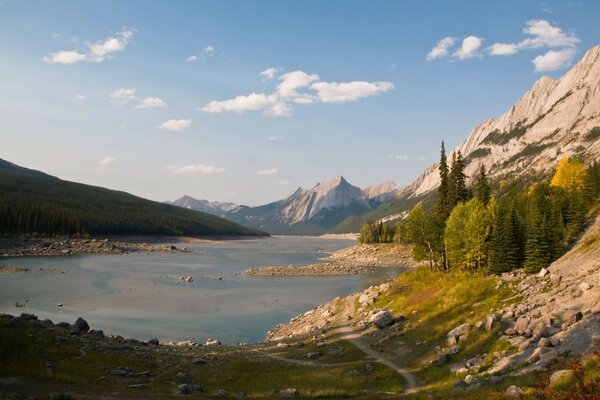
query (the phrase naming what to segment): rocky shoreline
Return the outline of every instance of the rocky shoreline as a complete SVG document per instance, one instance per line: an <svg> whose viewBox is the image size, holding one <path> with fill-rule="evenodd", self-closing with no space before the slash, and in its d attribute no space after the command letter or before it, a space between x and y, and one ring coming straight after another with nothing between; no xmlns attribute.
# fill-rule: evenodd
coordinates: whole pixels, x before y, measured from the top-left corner
<svg viewBox="0 0 600 400"><path fill-rule="evenodd" d="M250 276L269 276L273 277L282 276L330 276L347 275L368 274L376 271L376 267L345 264L327 263L318 263L305 266L293 266L295 265L281 266L257 267L247 269L243 274Z"/></svg>
<svg viewBox="0 0 600 400"><path fill-rule="evenodd" d="M289 265L280 265L260 267L251 267L244 272L245 275L275 277L286 276L327 276L350 275L367 274L375 272L378 268L395 267L415 267L417 263L413 260L411 247L398 244L359 244L336 252L322 259L323 262L303 266Z"/></svg>
<svg viewBox="0 0 600 400"><path fill-rule="evenodd" d="M17 237L12 237L8 238L0 238L0 257L40 256L109 254L114 255L127 254L133 252L189 252L185 247L179 248L173 245L142 243L136 241L116 240L105 238L101 239L95 238L91 239L71 238L66 237L58 238L39 238Z"/></svg>

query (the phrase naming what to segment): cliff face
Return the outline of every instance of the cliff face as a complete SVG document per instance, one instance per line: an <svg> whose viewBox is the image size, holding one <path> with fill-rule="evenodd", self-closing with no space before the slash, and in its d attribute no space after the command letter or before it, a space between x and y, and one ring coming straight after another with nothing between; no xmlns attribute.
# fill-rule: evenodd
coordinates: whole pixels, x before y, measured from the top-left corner
<svg viewBox="0 0 600 400"><path fill-rule="evenodd" d="M467 176L474 176L480 165L484 165L492 177L497 178L508 175L517 177L525 173L538 172L550 172L562 156L579 156L586 160L600 159L600 45L589 50L578 64L558 80L542 76L520 100L501 116L485 121L474 128L468 138L454 150L461 151L467 163L465 171ZM399 197L413 197L432 191L439 185L439 174L435 163L413 182L399 191Z"/></svg>

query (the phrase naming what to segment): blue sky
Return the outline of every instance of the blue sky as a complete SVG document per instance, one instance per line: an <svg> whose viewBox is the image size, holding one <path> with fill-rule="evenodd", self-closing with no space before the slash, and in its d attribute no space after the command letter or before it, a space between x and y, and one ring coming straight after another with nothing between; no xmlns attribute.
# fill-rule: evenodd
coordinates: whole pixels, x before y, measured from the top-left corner
<svg viewBox="0 0 600 400"><path fill-rule="evenodd" d="M392 1L176 1L0 1L0 158L72 180L126 191L155 200L172 200L182 195L254 205L280 199L298 186L311 187L317 182L340 174L359 187L390 180L406 185L438 157L440 140L444 139L450 148L462 142L477 123L505 112L541 75L558 78L591 47L600 44L600 1L504 1L500 2Z"/></svg>

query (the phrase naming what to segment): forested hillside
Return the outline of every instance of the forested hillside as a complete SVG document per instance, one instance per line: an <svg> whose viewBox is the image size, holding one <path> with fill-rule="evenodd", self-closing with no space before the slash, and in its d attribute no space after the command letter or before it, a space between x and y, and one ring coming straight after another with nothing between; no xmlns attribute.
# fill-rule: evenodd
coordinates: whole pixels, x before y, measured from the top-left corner
<svg viewBox="0 0 600 400"><path fill-rule="evenodd" d="M151 235L194 235L198 236L217 235L263 235L263 233L211 215L147 200L123 192L61 180L38 171L26 169L0 159L0 234L37 234L48 235L59 234L82 235L90 234Z"/></svg>

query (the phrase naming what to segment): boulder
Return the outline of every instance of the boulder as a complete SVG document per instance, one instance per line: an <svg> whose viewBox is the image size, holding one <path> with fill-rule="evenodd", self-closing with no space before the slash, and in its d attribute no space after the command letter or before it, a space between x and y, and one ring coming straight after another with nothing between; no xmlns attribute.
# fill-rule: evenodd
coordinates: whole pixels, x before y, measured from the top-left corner
<svg viewBox="0 0 600 400"><path fill-rule="evenodd" d="M390 312L386 310L382 310L372 315L369 321L369 322L374 324L377 328L381 329L387 326L392 324L394 321L394 319Z"/></svg>
<svg viewBox="0 0 600 400"><path fill-rule="evenodd" d="M550 385L551 385L563 379L573 375L573 371L568 369L564 369L562 370L558 370L551 374L550 379Z"/></svg>
<svg viewBox="0 0 600 400"><path fill-rule="evenodd" d="M485 329L486 331L490 331L492 328L495 319L494 315L489 315L486 317L485 324Z"/></svg>
<svg viewBox="0 0 600 400"><path fill-rule="evenodd" d="M542 268L539 272L537 276L541 278L545 277L549 272L548 271L546 268Z"/></svg>
<svg viewBox="0 0 600 400"><path fill-rule="evenodd" d="M159 345L160 343L159 339L155 338L148 340L148 344L153 345Z"/></svg>
<svg viewBox="0 0 600 400"><path fill-rule="evenodd" d="M468 385L469 385L473 384L474 380L474 377L472 375L468 375L464 378L464 382Z"/></svg>
<svg viewBox="0 0 600 400"><path fill-rule="evenodd" d="M299 391L295 388L287 388L279 391L279 396L281 397L288 398L295 397L299 397Z"/></svg>
<svg viewBox="0 0 600 400"><path fill-rule="evenodd" d="M470 324L469 323L465 323L456 327L447 333L447 337L459 337L464 334L468 333L471 329L472 328Z"/></svg>
<svg viewBox="0 0 600 400"><path fill-rule="evenodd" d="M527 317L519 317L516 322L514 328L515 331L520 334L524 334L528 328L530 321Z"/></svg>
<svg viewBox="0 0 600 400"><path fill-rule="evenodd" d="M583 314L580 311L568 310L563 313L561 320L565 323L566 323L570 325L575 323L579 321L583 318Z"/></svg>
<svg viewBox="0 0 600 400"><path fill-rule="evenodd" d="M310 352L306 354L305 353L304 357L311 360L315 360L320 358L322 354L318 352Z"/></svg>
<svg viewBox="0 0 600 400"><path fill-rule="evenodd" d="M506 395L514 397L519 397L523 395L524 393L522 389L517 386L513 385L512 385L508 387L505 393Z"/></svg>

